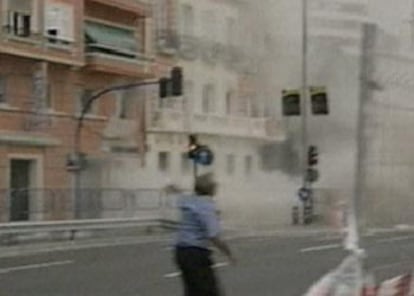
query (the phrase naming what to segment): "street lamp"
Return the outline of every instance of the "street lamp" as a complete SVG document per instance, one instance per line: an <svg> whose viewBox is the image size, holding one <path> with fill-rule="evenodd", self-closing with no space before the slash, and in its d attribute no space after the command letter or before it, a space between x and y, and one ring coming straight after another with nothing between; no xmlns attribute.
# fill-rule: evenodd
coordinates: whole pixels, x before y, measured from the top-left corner
<svg viewBox="0 0 414 296"><path fill-rule="evenodd" d="M177 96L181 96L183 87L182 86L183 81L182 78L182 67L174 67L171 72L171 78L162 78L158 80L147 81L127 84L114 86L103 89L97 92L89 98L83 107L80 115L77 120L77 124L74 136L74 140L73 151L68 157L66 164L67 170L72 172L74 177L73 184L73 197L75 205L75 217L78 218L80 213L80 205L81 173L86 167L86 155L81 150L81 132L83 127L85 115L90 109L93 103L104 95L114 91L131 89L151 85L158 85L161 87L166 80L171 84L171 89L175 91L171 95Z"/></svg>
<svg viewBox="0 0 414 296"><path fill-rule="evenodd" d="M308 47L307 43L308 39L308 19L307 0L302 0L302 94L301 107L302 139L302 187L305 188L307 187L307 180L306 176L307 168L307 160L306 158L308 146L308 137L307 114L308 110L307 106L308 94L308 76L307 78L308 64L307 57L308 51Z"/></svg>

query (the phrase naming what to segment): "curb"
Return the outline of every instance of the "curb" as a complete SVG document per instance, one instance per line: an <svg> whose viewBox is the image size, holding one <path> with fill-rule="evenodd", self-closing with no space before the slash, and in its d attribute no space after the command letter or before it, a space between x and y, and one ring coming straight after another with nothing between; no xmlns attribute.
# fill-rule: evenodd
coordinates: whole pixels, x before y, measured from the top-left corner
<svg viewBox="0 0 414 296"><path fill-rule="evenodd" d="M105 238L85 239L59 242L37 243L24 243L12 246L0 246L0 258L4 258L40 254L48 252L55 252L73 250L78 250L92 248L100 248L118 246L135 245L155 243L163 242L168 243L172 238L173 232L167 232L169 233L149 235L144 234L138 237L119 237ZM233 229L223 229L223 236L228 240L233 240L255 238L277 237L282 238L310 238L321 237L324 239L339 239L343 238L343 232L323 227L319 228L301 228L297 228L266 230L255 230L241 231ZM364 231L363 236L371 236L379 234L409 232L414 232L414 226L396 226L392 228L372 228Z"/></svg>

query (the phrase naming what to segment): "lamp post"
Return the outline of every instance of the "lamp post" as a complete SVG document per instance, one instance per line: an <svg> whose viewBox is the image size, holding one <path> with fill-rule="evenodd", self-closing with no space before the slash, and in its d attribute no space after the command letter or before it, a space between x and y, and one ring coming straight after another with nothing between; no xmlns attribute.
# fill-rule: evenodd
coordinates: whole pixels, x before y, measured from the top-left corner
<svg viewBox="0 0 414 296"><path fill-rule="evenodd" d="M127 84L114 86L103 89L91 96L82 108L81 113L77 121L77 124L74 136L72 155L68 158L67 169L73 172L73 197L75 214L75 218L80 218L81 179L81 173L84 168L84 156L81 150L81 133L85 116L88 111L94 102L106 94L114 91L131 89L151 85L160 85L160 94L164 85L163 85L166 80L171 85L172 95L174 96L178 96L182 95L182 69L179 67L174 67L171 72L171 78L162 78L158 80L147 81ZM159 96L163 98L169 94L166 92L165 96Z"/></svg>
<svg viewBox="0 0 414 296"><path fill-rule="evenodd" d="M308 67L308 62L307 58L308 52L308 47L307 43L308 37L308 21L307 0L302 0L302 92L301 109L302 141L302 187L306 188L308 183L307 180L307 161L308 137L308 132L307 117L308 110L307 106L308 96L308 79L307 75Z"/></svg>
<svg viewBox="0 0 414 296"><path fill-rule="evenodd" d="M93 103L107 93L119 90L125 90L139 87L147 85L154 85L159 83L159 81L150 81L146 82L141 82L115 86L103 89L90 97L82 108L81 113L77 121L73 144L73 149L72 153L67 161L67 169L73 173L73 197L75 218L81 218L80 215L81 181L81 174L85 167L85 162L84 155L81 148L81 133L84 123L85 116L88 111L91 107Z"/></svg>
<svg viewBox="0 0 414 296"><path fill-rule="evenodd" d="M303 223L308 224L312 222L313 210L313 190L310 188L312 183L309 179L308 150L309 143L308 138L308 98L309 100L308 91L308 0L302 0L302 95L301 106L302 144L302 188L309 193L307 198L303 202Z"/></svg>

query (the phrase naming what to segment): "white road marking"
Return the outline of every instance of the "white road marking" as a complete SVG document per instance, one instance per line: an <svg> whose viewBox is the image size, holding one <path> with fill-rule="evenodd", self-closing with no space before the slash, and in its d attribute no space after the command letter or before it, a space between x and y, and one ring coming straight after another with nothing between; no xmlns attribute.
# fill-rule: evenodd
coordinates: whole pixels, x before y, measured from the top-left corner
<svg viewBox="0 0 414 296"><path fill-rule="evenodd" d="M342 247L342 244L327 244L329 245L324 245L311 247L302 249L299 251L302 253L311 252L327 250L334 249Z"/></svg>
<svg viewBox="0 0 414 296"><path fill-rule="evenodd" d="M377 243L385 243L389 242L402 241L407 240L414 239L414 236L410 235L412 236L403 236L391 238L381 239L382 240L377 240Z"/></svg>
<svg viewBox="0 0 414 296"><path fill-rule="evenodd" d="M215 263L212 267L214 268L218 268L227 266L230 264L227 262L217 262L219 263Z"/></svg>
<svg viewBox="0 0 414 296"><path fill-rule="evenodd" d="M171 273L166 274L165 273L164 278L173 278L181 276L181 272L173 272ZM215 269L227 266L230 264L227 262L219 262L217 263L216 263L211 267Z"/></svg>
<svg viewBox="0 0 414 296"><path fill-rule="evenodd" d="M181 274L181 272L172 272L174 273L169 273L164 275L165 278L172 278L179 277Z"/></svg>
<svg viewBox="0 0 414 296"><path fill-rule="evenodd" d="M71 264L74 262L71 260L65 260L67 261L62 261L48 262L36 264L18 266L5 268L0 269L0 274L4 274L13 272L17 271L21 271L34 269L45 268L64 265Z"/></svg>

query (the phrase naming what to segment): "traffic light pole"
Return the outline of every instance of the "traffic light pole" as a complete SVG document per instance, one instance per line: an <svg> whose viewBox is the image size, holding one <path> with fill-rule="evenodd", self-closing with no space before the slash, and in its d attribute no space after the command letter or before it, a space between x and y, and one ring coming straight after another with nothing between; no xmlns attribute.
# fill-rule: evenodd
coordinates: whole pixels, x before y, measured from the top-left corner
<svg viewBox="0 0 414 296"><path fill-rule="evenodd" d="M307 105L308 99L308 85L307 76L308 60L307 62L308 48L307 42L308 36L308 21L307 0L302 0L302 64L302 98L301 103L302 137L302 187L306 189L308 184L307 179L307 167L308 169L307 161L308 139L308 127L307 123L308 111Z"/></svg>
<svg viewBox="0 0 414 296"><path fill-rule="evenodd" d="M308 151L308 98L308 35L308 4L307 0L302 0L302 98L301 102L302 130L302 188L309 189L310 194L307 199L303 201L303 223L307 224L311 223L312 219L313 211L313 199L311 187L311 182L308 182L308 161L307 157Z"/></svg>
<svg viewBox="0 0 414 296"><path fill-rule="evenodd" d="M196 161L194 159L193 162L193 172L194 184L195 184L197 176L198 176L198 166Z"/></svg>

